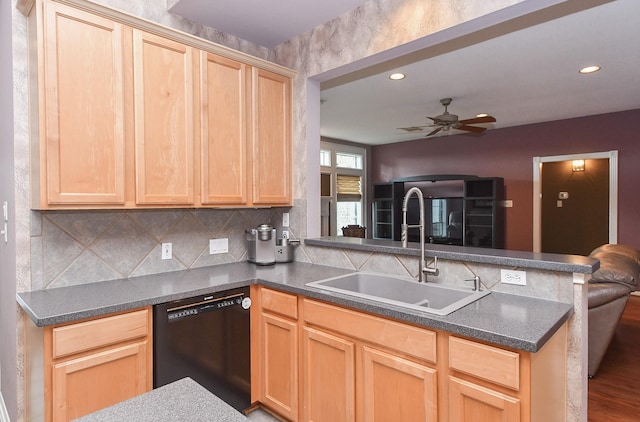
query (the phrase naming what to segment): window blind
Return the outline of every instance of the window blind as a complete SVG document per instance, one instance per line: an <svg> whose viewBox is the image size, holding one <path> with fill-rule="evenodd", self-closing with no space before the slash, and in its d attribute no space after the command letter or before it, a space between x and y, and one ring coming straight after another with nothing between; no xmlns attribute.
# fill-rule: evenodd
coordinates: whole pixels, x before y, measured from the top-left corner
<svg viewBox="0 0 640 422"><path fill-rule="evenodd" d="M343 202L347 202L360 201L362 197L361 188L361 176L343 175L337 174L337 200Z"/></svg>

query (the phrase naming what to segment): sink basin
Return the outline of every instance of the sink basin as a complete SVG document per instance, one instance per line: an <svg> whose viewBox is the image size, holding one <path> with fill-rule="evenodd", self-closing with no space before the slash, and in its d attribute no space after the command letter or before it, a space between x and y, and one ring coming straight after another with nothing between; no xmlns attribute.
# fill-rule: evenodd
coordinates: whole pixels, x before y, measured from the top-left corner
<svg viewBox="0 0 640 422"><path fill-rule="evenodd" d="M306 285L312 287L380 302L439 315L446 315L459 309L489 294L490 290L482 291L474 291L470 289L461 289L428 283L419 283L414 280L386 275L357 272L345 275L308 283Z"/></svg>

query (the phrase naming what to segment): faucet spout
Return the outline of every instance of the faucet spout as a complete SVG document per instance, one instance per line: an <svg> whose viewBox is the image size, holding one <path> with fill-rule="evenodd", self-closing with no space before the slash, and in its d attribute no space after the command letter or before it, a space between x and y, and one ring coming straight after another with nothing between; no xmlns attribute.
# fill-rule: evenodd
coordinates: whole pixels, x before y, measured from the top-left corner
<svg viewBox="0 0 640 422"><path fill-rule="evenodd" d="M424 199L422 191L416 187L411 187L404 196L402 207L402 214L401 237L402 247L406 248L408 244L408 238L407 234L409 228L418 228L420 231L420 249L421 253L420 257L418 277L418 281L421 282L425 281L424 272L425 264L425 238L424 231L425 227L424 220ZM419 203L419 220L418 224L408 225L407 222L407 207L409 199L414 194L418 197Z"/></svg>

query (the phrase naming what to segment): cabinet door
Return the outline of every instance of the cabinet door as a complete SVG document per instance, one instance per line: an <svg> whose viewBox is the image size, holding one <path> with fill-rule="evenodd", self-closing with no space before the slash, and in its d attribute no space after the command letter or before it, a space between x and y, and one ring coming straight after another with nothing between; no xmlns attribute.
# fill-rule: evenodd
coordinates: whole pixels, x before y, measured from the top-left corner
<svg viewBox="0 0 640 422"><path fill-rule="evenodd" d="M437 381L436 370L398 356L369 347L363 346L362 396L364 411L364 421L437 421Z"/></svg>
<svg viewBox="0 0 640 422"><path fill-rule="evenodd" d="M206 204L226 204L239 205L247 203L248 172L247 167L247 76L247 65L206 52L201 52L200 66L202 119L201 153L201 203Z"/></svg>
<svg viewBox="0 0 640 422"><path fill-rule="evenodd" d="M296 321L291 321L268 314L263 313L261 317L262 334L261 345L263 367L262 380L262 396L261 401L270 408L291 420L298 420L298 345L297 326Z"/></svg>
<svg viewBox="0 0 640 422"><path fill-rule="evenodd" d="M303 386L302 390L303 398L303 421L355 421L355 365L354 344L350 341L335 336L309 327L304 327L303 336Z"/></svg>
<svg viewBox="0 0 640 422"><path fill-rule="evenodd" d="M193 49L185 45L134 29L134 89L136 201L139 204L176 204L189 205L194 203L194 156L193 75Z"/></svg>
<svg viewBox="0 0 640 422"><path fill-rule="evenodd" d="M253 150L253 203L260 205L291 205L292 174L291 151L291 80L286 77L254 67L253 72L252 94Z"/></svg>
<svg viewBox="0 0 640 422"><path fill-rule="evenodd" d="M119 347L54 364L52 376L53 386L53 421L68 421L141 394L151 389L151 378L147 376L147 341Z"/></svg>
<svg viewBox="0 0 640 422"><path fill-rule="evenodd" d="M44 37L44 110L40 110L44 117L44 139L41 143L41 174L46 180L41 180L42 190L39 204L125 204L125 156L123 61L122 28L119 23L48 1L45 6Z"/></svg>
<svg viewBox="0 0 640 422"><path fill-rule="evenodd" d="M451 421L468 422L517 422L521 420L520 413L520 401L518 399L473 383L453 377L449 378L449 417Z"/></svg>

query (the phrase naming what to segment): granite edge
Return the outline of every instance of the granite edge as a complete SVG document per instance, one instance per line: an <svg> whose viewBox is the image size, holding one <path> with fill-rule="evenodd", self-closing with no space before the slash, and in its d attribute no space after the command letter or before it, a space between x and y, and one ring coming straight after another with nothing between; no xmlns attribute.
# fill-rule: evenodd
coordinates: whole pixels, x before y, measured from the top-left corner
<svg viewBox="0 0 640 422"><path fill-rule="evenodd" d="M431 257L436 256L440 259L447 259L486 264L572 273L591 274L599 268L599 261L593 258L575 255L571 256L566 255L492 249L446 245L428 244L425 249L425 255ZM304 245L355 250L399 255L420 256L419 244L411 243L409 248L403 248L398 241L353 238L327 237L304 239ZM576 262L572 262L566 257L573 257Z"/></svg>

